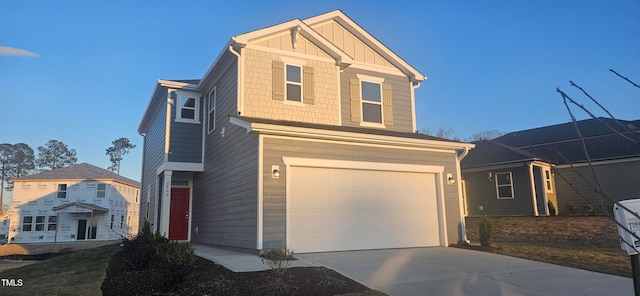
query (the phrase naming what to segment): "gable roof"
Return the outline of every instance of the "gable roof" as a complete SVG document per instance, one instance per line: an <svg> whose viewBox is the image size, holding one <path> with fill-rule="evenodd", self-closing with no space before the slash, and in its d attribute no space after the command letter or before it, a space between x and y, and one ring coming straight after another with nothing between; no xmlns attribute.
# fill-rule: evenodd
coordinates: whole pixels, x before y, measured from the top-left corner
<svg viewBox="0 0 640 296"><path fill-rule="evenodd" d="M52 208L53 211L57 211L66 209L70 212L87 212L91 211L100 212L107 212L110 210L107 208L91 204L78 202L70 202L72 203L68 203ZM74 207L71 209L67 209L71 207Z"/></svg>
<svg viewBox="0 0 640 296"><path fill-rule="evenodd" d="M12 182L19 181L35 181L58 180L95 180L114 181L138 187L140 187L140 182L123 177L113 172L86 163L82 163L49 171L46 171L31 175L25 176L11 180Z"/></svg>
<svg viewBox="0 0 640 296"><path fill-rule="evenodd" d="M461 167L466 168L470 168L503 164L533 161L543 161L541 158L534 154L528 152L522 149L516 148L489 140L483 140L481 141L473 142L476 146L461 162Z"/></svg>
<svg viewBox="0 0 640 296"><path fill-rule="evenodd" d="M462 160L461 167L468 168L522 161L536 160L556 164L565 164L583 162L587 161L582 144L573 122L560 124L509 133L490 141L480 141L467 157ZM624 138L620 134L640 141L640 120L629 121L625 120L616 120L609 118L579 120L576 123L584 140L591 161L611 160L640 157L640 143L635 143Z"/></svg>

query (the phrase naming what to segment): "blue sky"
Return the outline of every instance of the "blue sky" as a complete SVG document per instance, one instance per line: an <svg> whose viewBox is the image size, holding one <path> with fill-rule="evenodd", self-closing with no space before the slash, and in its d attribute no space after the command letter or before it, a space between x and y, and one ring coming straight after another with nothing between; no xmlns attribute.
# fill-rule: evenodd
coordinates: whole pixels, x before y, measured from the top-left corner
<svg viewBox="0 0 640 296"><path fill-rule="evenodd" d="M137 134L137 128L157 79L178 79L201 78L230 37L296 18L304 19L336 9L340 10L429 78L415 93L419 129L452 128L455 136L464 139L475 133L490 130L506 132L566 122L570 119L555 88L560 88L589 107L594 105L569 84L569 79L584 87L617 117L623 119L640 119L640 90L610 73L611 68L640 84L640 2L636 0L586 1L557 0L553 1L400 1L390 5L391 1L174 1L1 1L0 8L0 143L28 143L34 150L51 139L60 140L77 150L78 160L102 167L110 165L105 150L115 138L126 137L138 146L125 156L122 165L122 176L140 180L142 137ZM577 112L578 118L586 118L585 113Z"/></svg>

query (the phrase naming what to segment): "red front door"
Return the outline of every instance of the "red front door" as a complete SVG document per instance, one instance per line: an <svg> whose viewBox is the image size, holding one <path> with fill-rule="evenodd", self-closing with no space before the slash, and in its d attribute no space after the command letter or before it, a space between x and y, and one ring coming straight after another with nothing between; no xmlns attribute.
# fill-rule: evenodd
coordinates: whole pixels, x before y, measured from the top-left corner
<svg viewBox="0 0 640 296"><path fill-rule="evenodd" d="M169 231L168 239L172 240L188 240L189 218L189 196L190 190L187 188L172 188L171 191L170 214Z"/></svg>

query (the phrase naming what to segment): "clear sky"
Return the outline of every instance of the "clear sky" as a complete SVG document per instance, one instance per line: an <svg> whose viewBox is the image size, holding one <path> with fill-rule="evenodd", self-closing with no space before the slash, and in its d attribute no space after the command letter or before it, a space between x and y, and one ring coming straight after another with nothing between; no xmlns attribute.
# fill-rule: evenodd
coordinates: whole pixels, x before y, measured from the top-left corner
<svg viewBox="0 0 640 296"><path fill-rule="evenodd" d="M584 87L617 117L623 119L640 119L640 90L610 73L611 68L640 84L640 0L446 1L171 1L0 1L0 143L27 143L35 150L51 139L61 140L77 151L79 161L102 167L110 165L105 150L116 138L127 137L137 146L122 161L122 176L140 180L142 141L137 128L157 79L186 79L201 78L230 37L297 18L303 19L337 9L342 11L428 78L416 92L416 100L418 129L452 128L455 136L464 139L478 132L493 130L508 132L570 121L556 86L588 106L592 106L583 95L569 85L569 79ZM577 111L578 119L587 117Z"/></svg>

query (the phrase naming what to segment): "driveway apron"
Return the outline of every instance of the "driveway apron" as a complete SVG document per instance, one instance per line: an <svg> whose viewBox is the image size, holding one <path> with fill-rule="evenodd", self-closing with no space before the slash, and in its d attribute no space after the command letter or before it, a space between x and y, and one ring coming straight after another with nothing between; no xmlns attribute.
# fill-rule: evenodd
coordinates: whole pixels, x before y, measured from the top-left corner
<svg viewBox="0 0 640 296"><path fill-rule="evenodd" d="M592 295L634 295L632 279L505 256L482 252L454 248L434 247L429 248L394 249L319 253L295 254L300 259L305 260L331 268L371 288L393 295L448 295L524 295L528 296L551 295L574 295L579 296Z"/></svg>

